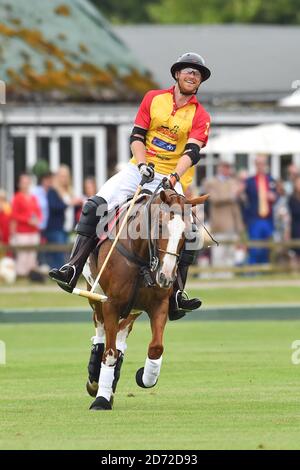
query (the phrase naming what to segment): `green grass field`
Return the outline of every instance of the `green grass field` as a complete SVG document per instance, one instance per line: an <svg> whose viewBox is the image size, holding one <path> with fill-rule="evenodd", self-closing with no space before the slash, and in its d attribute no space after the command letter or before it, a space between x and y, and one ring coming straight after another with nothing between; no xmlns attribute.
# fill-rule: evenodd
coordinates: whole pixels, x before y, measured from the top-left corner
<svg viewBox="0 0 300 470"><path fill-rule="evenodd" d="M93 329L90 324L0 324L0 339L7 343L7 366L0 366L0 449L300 449L300 389L299 385L300 367L291 364L292 342L300 337L300 322L179 322L168 324L166 329L164 361L158 385L150 390L140 389L135 383L135 371L144 364L149 336L148 322L138 322L130 338L113 411L91 412L88 408L92 400L85 392L86 368Z"/></svg>
<svg viewBox="0 0 300 470"><path fill-rule="evenodd" d="M249 305L260 304L300 303L300 288L297 286L275 286L277 287L265 286L264 287L263 282L261 287L257 287L247 286L236 289L229 286L219 287L211 289L187 289L192 296L200 296L203 301L203 306L217 306L229 304L233 305L236 304L240 305L245 304ZM87 308L87 302L84 298L68 294L58 289L51 292L32 292L29 285L27 292L17 293L13 290L4 294L0 294L0 309L15 308L27 308L70 307Z"/></svg>

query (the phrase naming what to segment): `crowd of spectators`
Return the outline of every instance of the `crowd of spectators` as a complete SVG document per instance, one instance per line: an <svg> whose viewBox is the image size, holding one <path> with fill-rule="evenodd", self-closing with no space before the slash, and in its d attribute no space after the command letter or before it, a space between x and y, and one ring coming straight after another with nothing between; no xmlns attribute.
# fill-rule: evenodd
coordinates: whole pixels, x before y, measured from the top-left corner
<svg viewBox="0 0 300 470"><path fill-rule="evenodd" d="M270 252L266 247L257 246L246 249L245 241L265 241L272 240L280 244L285 241L300 239L300 169L293 164L288 167L287 181L275 181L268 172L267 159L265 155L257 155L255 162L255 175L248 175L246 169L236 173L232 165L225 161L219 161L215 177L204 180L201 191L210 195L207 206L206 225L218 241L220 246L213 245L206 256L212 266L218 268L219 273L224 268L223 276L233 276L228 267L244 264L257 264L269 262ZM69 242L85 200L97 192L96 182L92 176L85 179L82 197L74 196L69 166L62 165L55 174L45 173L38 179L37 184L33 186L33 178L27 174L22 174L19 178L17 191L8 202L5 191L0 189L0 241L2 252L15 260L15 268L17 276L31 276L33 280L39 279L36 273L44 266L44 273L50 267L61 267L65 262L66 253L60 249L56 251L39 251L28 247L42 244L63 245ZM300 247L295 247L289 250L294 263L300 264ZM7 250L2 250L7 245Z"/></svg>
<svg viewBox="0 0 300 470"><path fill-rule="evenodd" d="M236 175L234 169L227 161L219 162L216 176L204 182L203 190L210 194L208 208L207 222L216 239L220 242L220 246L212 246L210 257L212 266L221 267L238 265L243 263L253 265L268 263L270 259L270 250L262 246L253 246L246 250L243 246L246 240L254 242L263 242L272 241L277 242L279 247L281 243L300 239L300 170L292 163L288 168L287 181L279 180L275 181L269 173L267 155L257 155L255 162L255 174L249 175L243 170ZM300 247L288 250L286 255L291 257L298 265L300 261ZM233 245L225 242L237 242ZM241 250L244 254L241 257Z"/></svg>
<svg viewBox="0 0 300 470"><path fill-rule="evenodd" d="M70 170L68 166L62 165L55 174L49 173L43 174L34 186L32 176L25 174L20 175L17 190L10 201L8 201L4 190L0 190L0 244L10 246L6 250L2 250L2 254L10 257L14 254L15 269L17 276L30 278L37 281L43 281L46 273L50 267L60 267L65 263L66 253L58 247L56 251L36 250L36 246L43 244L63 245L69 242L84 202L96 188L94 178L87 178L84 185L88 192L80 197L76 197L73 192ZM35 247L31 250L28 246Z"/></svg>

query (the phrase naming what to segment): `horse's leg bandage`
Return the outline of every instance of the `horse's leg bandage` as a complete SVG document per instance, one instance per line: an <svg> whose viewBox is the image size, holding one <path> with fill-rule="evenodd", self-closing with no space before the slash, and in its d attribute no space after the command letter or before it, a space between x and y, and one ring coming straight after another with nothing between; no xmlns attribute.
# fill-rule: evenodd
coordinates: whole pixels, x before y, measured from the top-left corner
<svg viewBox="0 0 300 470"><path fill-rule="evenodd" d="M99 382L99 389L98 387L97 397L103 397L107 400L110 401L112 393L112 386L114 381L115 371L115 365L113 366L109 366L105 365L102 361Z"/></svg>
<svg viewBox="0 0 300 470"><path fill-rule="evenodd" d="M151 387L156 384L158 378L160 374L160 372L162 361L162 356L158 359L154 360L147 357L145 362L144 371L142 378L142 381L145 387Z"/></svg>

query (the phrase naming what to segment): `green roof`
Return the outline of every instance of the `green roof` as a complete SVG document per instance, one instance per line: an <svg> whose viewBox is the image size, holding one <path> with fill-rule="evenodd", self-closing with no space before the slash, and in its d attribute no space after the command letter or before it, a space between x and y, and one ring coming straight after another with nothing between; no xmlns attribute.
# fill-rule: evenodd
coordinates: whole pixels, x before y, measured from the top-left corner
<svg viewBox="0 0 300 470"><path fill-rule="evenodd" d="M88 100L103 101L133 101L139 98L148 90L156 86L147 70L139 62L124 43L118 38L100 12L87 0L0 0L0 79L6 82L8 99L24 100L39 99L59 101L60 100L84 101Z"/></svg>

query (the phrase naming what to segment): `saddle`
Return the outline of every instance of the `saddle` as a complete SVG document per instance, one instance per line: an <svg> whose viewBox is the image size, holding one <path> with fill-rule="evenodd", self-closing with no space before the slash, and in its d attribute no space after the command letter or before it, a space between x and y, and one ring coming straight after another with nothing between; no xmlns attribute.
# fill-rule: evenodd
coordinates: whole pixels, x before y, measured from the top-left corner
<svg viewBox="0 0 300 470"><path fill-rule="evenodd" d="M99 249L103 242L109 238L112 233L113 229L119 225L120 220L123 215L129 206L133 196L132 197L128 197L126 201L119 207L115 207L110 210L103 221L100 221L100 231L99 240L97 246L97 255L98 253ZM146 189L143 189L140 194L132 211L130 218L134 217L139 210L141 206L145 200L147 196L152 194L152 192Z"/></svg>

